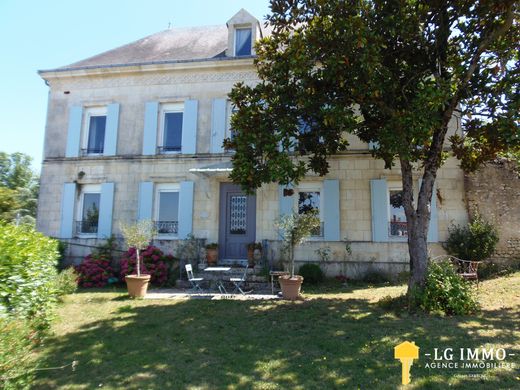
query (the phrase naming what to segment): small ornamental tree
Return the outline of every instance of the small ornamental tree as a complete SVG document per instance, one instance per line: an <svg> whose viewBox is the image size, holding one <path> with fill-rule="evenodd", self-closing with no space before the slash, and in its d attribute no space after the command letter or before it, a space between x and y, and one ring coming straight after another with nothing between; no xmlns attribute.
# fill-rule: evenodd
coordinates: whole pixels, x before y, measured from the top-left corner
<svg viewBox="0 0 520 390"><path fill-rule="evenodd" d="M294 253L295 247L304 243L320 225L320 221L315 212L310 212L299 214L294 212L291 214L283 215L275 221L275 226L280 229L284 246L289 256L289 263L290 277L293 278L295 274Z"/></svg>
<svg viewBox="0 0 520 390"><path fill-rule="evenodd" d="M120 228L126 243L129 248L135 248L136 252L136 268L137 276L141 276L140 250L147 248L153 238L155 232L155 228L153 222L149 220L142 220L130 225L122 224Z"/></svg>
<svg viewBox="0 0 520 390"><path fill-rule="evenodd" d="M234 148L232 180L251 193L265 183L296 184L310 171L323 176L329 172L328 157L348 149L345 135L349 133L374 146L372 153L375 158L382 159L389 170L397 164L402 176L403 201L408 227L408 244L410 259L409 293L414 287L423 288L426 276L428 254L427 237L431 213L429 207L438 170L447 157L446 149L449 145L464 169L470 170L506 151L517 153L520 149L519 89L520 65L518 45L520 39L519 2L514 0L491 1L481 0L364 0L347 2L342 0L271 0L271 13L266 20L274 32L257 43L255 64L260 81L255 87L239 82L230 93L231 102L237 109L231 120L234 137L224 141L225 147ZM461 118L462 133L447 139L448 127L455 115ZM415 175L422 177L417 199L413 200Z"/></svg>

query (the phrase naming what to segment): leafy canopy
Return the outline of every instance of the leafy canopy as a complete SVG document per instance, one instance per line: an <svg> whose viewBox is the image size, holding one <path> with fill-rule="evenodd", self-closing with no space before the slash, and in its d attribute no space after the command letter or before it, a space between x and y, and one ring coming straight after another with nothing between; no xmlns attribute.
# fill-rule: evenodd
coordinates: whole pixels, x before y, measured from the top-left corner
<svg viewBox="0 0 520 390"><path fill-rule="evenodd" d="M354 134L364 141L377 143L372 153L390 168L397 160L418 164L433 172L441 165L448 123L454 115L461 118L463 133L450 137L453 150L465 169L471 170L505 150L520 151L519 113L519 28L518 23L519 3L515 1L473 1L363 0L352 2L337 0L271 0L271 15L266 18L273 29L272 35L261 40L256 46L257 58L255 62L260 81L255 87L239 82L229 95L238 110L232 118L235 137L224 142L225 146L234 149L232 179L251 191L268 182L297 182L310 170L324 176L330 168L326 158L349 148L344 133Z"/></svg>

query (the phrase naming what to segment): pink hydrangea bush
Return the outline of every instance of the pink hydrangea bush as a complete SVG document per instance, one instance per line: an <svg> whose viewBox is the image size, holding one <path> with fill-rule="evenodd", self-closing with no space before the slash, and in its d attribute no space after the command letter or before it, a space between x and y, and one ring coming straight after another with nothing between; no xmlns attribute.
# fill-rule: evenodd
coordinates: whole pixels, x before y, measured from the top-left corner
<svg viewBox="0 0 520 390"><path fill-rule="evenodd" d="M90 254L85 257L81 264L75 267L75 269L78 274L78 285L81 287L91 288L92 287L105 287L108 283L109 279L114 277L115 273L111 265L110 259L107 255L101 254Z"/></svg>
<svg viewBox="0 0 520 390"><path fill-rule="evenodd" d="M172 265L176 259L171 255L166 255L158 248L154 246L148 246L145 250L141 251L141 274L147 274L151 275L150 282L155 285L162 286L168 281L169 271ZM131 248L122 255L120 263L121 268L120 273L121 280L124 280L126 275L136 275L136 252L135 248Z"/></svg>

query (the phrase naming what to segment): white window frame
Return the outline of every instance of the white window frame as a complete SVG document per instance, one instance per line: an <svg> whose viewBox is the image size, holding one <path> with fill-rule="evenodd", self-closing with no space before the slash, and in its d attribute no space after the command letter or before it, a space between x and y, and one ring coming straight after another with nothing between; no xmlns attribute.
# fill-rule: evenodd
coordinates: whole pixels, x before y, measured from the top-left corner
<svg viewBox="0 0 520 390"><path fill-rule="evenodd" d="M160 192L176 192L180 194L180 184L176 183L163 183L161 184L156 184L154 194L154 209L153 213L154 219L153 218L154 223L159 222L160 198ZM178 237L178 234L158 233L155 236L161 239L173 239ZM178 216L180 214L178 210Z"/></svg>
<svg viewBox="0 0 520 390"><path fill-rule="evenodd" d="M322 226L324 225L323 210L324 206L323 187L323 183L319 182L303 182L298 185L294 190L295 198L294 210L298 213L299 192L319 192L320 194L319 212L318 216L320 221L320 232L323 234L320 236L311 236L308 240L315 241L319 241L324 239Z"/></svg>
<svg viewBox="0 0 520 390"><path fill-rule="evenodd" d="M392 210L392 206L390 202L390 195L392 191L403 191L402 183L398 182L387 182L387 194L386 199L387 205L388 221L388 225L387 230L389 239L393 240L404 241L408 239L407 235L400 236L398 235L391 235L391 230L390 225L392 221L391 219L392 215L391 210ZM404 218L406 219L406 214ZM403 222L407 222L406 220Z"/></svg>
<svg viewBox="0 0 520 390"><path fill-rule="evenodd" d="M233 40L234 56L237 57L247 57L253 55L253 45L254 33L253 26L250 24L246 25L243 25L235 26L233 34ZM246 55L238 55L237 52L237 31L240 30L250 30L251 32L251 46L250 53Z"/></svg>
<svg viewBox="0 0 520 390"><path fill-rule="evenodd" d="M99 194L101 199L101 184L90 184L88 185L83 185L79 194L78 205L76 212L76 222L80 222L83 218L83 214L84 200L85 194ZM76 230L76 235L83 238L88 238L97 237L97 233L83 233ZM99 216L98 218L98 230L99 228Z"/></svg>
<svg viewBox="0 0 520 390"><path fill-rule="evenodd" d="M165 114L170 113L184 113L184 102L176 102L174 103L164 103L160 105L159 113L158 134L158 145L161 149L164 145L165 134L165 127L164 129L165 121ZM182 140L181 143L181 151L165 151L161 150L160 154L182 154ZM181 138L183 135L184 129L181 127Z"/></svg>
<svg viewBox="0 0 520 390"><path fill-rule="evenodd" d="M88 147L88 143L90 132L90 118L93 116L105 116L108 120L108 111L107 106L94 106L85 108L85 112L83 120L82 129L83 129L82 134L81 147L82 151L85 150L84 155L89 156L101 156L105 153L103 149L103 153L87 153ZM106 126L105 124L105 138L106 136Z"/></svg>

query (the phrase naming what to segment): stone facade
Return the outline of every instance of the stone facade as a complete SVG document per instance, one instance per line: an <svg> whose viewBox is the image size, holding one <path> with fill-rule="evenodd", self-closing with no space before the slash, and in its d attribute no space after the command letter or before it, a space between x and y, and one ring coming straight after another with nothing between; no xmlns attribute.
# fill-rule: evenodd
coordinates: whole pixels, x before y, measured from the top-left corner
<svg viewBox="0 0 520 390"><path fill-rule="evenodd" d="M499 241L493 258L497 260L520 259L520 176L513 162L498 161L484 166L476 172L465 176L465 180L467 195L467 205L469 214L474 215L478 212L484 219L492 223L497 227L499 234Z"/></svg>
<svg viewBox="0 0 520 390"><path fill-rule="evenodd" d="M193 236L212 242L219 239L219 184L229 181L225 172L207 174L193 173L193 169L229 163L230 153L210 153L212 134L212 108L214 99L225 99L235 83L241 81L253 85L257 80L251 58L227 58L201 61L83 69L42 72L42 76L48 83L50 88L37 224L39 230L50 236L60 237L60 229L63 222L63 183L75 183L76 197L83 186L114 182L112 221L112 234L119 236L119 223L135 221L139 205L139 183L150 182L156 184L189 181L194 183L192 223ZM390 182L400 183L400 171L398 166L391 170L385 170L382 161L373 159L367 145L354 136L349 136L351 151L330 158L330 173L324 178L310 175L302 184L322 183L324 179L339 181L339 242L315 238L296 251L296 259L299 263L319 260L316 249L329 246L333 254L332 260L323 266L329 276L345 274L353 278L374 269L393 274L408 270L407 244L403 237L383 242L374 242L372 229L373 223L370 180L383 178ZM192 154L160 155L143 155L143 133L146 101L175 102L189 99L198 101L196 140L196 152ZM119 104L119 119L117 137L117 151L114 156L66 157L68 120L71 107L108 105L113 103ZM430 245L432 255L443 253L440 243L447 238L448 226L453 223L467 223L467 216L464 199L464 176L455 159L450 158L439 172L436 192L438 240ZM273 224L281 211L278 185L268 184L258 190L256 198L256 241L263 241L268 246L265 255L270 264L278 263L282 256L279 249L278 233ZM69 255L77 260L88 252L88 246L98 244L99 239L75 237L67 240L72 244L69 249ZM176 245L175 240L159 242L162 247L173 249ZM351 245L352 255L345 251L346 240ZM457 131L457 122L454 118L450 131Z"/></svg>

